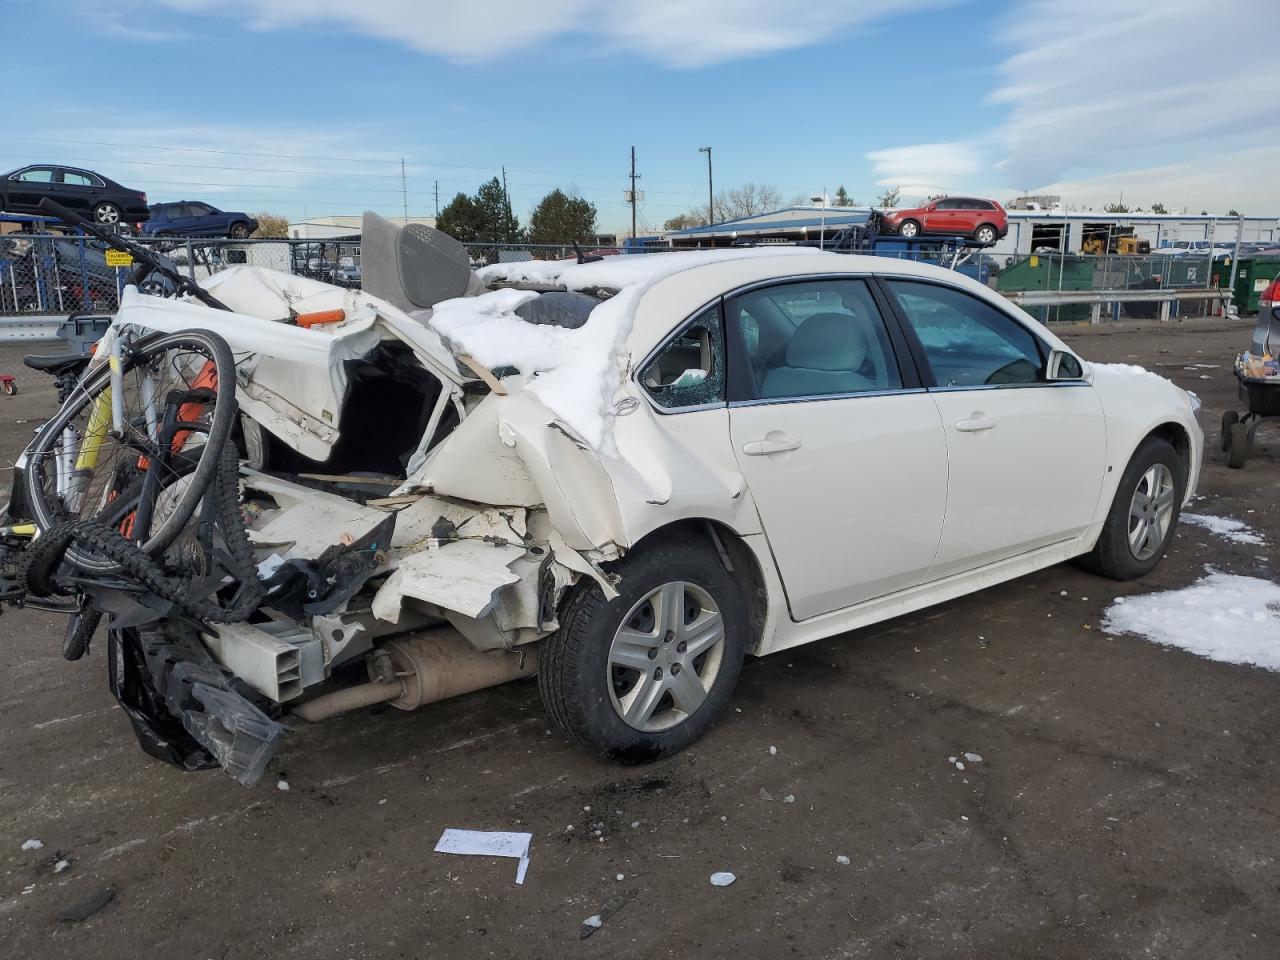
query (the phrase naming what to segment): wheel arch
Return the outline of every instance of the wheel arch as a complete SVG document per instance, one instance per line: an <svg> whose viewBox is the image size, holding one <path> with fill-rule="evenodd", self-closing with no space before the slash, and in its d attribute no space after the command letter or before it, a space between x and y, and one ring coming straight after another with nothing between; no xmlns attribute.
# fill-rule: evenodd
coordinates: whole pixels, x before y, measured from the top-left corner
<svg viewBox="0 0 1280 960"><path fill-rule="evenodd" d="M1186 427L1176 421L1170 420L1159 424L1147 432L1134 447L1129 456L1130 460L1138 449L1149 439L1155 438L1162 439L1169 443L1177 453L1184 472L1184 482L1188 490L1191 486L1192 454L1192 439Z"/></svg>
<svg viewBox="0 0 1280 960"><path fill-rule="evenodd" d="M741 585L751 632L746 647L748 654L757 654L762 647L769 614L769 584L759 558L743 536L725 523L708 518L691 517L673 521L651 530L629 548L629 552L634 552L659 539L676 539L704 543L719 556L726 569Z"/></svg>

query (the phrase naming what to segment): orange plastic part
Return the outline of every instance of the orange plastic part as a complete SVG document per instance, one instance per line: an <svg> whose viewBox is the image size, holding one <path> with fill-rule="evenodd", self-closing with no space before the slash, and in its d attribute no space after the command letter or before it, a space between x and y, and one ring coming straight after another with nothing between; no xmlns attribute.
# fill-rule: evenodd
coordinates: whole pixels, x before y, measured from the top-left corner
<svg viewBox="0 0 1280 960"><path fill-rule="evenodd" d="M342 322L345 318L345 311L341 309L336 310L320 311L309 313L298 314L295 321L299 327L308 328L317 325Z"/></svg>

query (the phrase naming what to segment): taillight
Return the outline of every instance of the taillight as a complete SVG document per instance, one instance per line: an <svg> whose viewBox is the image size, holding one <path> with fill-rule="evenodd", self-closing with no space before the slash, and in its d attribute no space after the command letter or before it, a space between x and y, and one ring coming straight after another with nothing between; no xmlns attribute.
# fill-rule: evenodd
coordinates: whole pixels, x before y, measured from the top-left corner
<svg viewBox="0 0 1280 960"><path fill-rule="evenodd" d="M1261 294L1260 301L1263 305L1269 305L1273 304L1280 305L1280 276L1276 277Z"/></svg>

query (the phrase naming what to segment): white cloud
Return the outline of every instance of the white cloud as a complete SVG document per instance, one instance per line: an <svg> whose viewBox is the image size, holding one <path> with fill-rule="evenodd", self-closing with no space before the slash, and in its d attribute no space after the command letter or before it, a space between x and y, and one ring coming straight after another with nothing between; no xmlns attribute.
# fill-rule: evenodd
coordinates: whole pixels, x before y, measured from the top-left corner
<svg viewBox="0 0 1280 960"><path fill-rule="evenodd" d="M1185 207L1193 214L1205 209L1212 213L1224 214L1233 208L1248 214L1273 216L1280 212L1280 182L1275 174L1280 168L1280 145L1225 153L1194 161L1147 168L1119 170L1084 178L1053 181L1037 187L1035 192L1059 194L1068 205L1099 208L1107 202L1123 199L1128 206L1149 208L1154 201L1164 203L1171 212L1179 212Z"/></svg>
<svg viewBox="0 0 1280 960"><path fill-rule="evenodd" d="M999 133L1008 153L999 167L1007 182L1030 186L1117 168L1165 168L1200 156L1207 165L1218 166L1224 149L1275 144L1280 113L1280 61L1274 55L1274 41L1280 26L1280 6L1273 0L1238 0L1217 6L1198 0L1166 0L1158 4L1120 4L1110 0L1078 0L1068 5L1052 0L1013 4L1001 38L1017 50L1000 65L1001 85L993 92L992 102L1009 106L1009 114Z"/></svg>
<svg viewBox="0 0 1280 960"><path fill-rule="evenodd" d="M607 49L635 52L670 67L691 68L816 44L885 18L943 4L949 0L752 0L542 0L486 0L482 3L464 3L448 0L160 0L179 11L242 16L255 28L269 30L311 25L335 25L456 61L479 61L493 59L563 34L587 34Z"/></svg>
<svg viewBox="0 0 1280 960"><path fill-rule="evenodd" d="M925 197L955 189L981 170L982 166L979 151L971 145L963 142L944 142L919 144L875 150L866 154L878 186L897 187L904 197Z"/></svg>

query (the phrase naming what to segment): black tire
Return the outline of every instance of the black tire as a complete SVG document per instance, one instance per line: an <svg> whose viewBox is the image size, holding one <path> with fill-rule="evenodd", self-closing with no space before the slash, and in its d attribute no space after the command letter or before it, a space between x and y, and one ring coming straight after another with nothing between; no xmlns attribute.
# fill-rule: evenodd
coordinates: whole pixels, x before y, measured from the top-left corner
<svg viewBox="0 0 1280 960"><path fill-rule="evenodd" d="M219 451L228 441L236 419L234 359L229 347L221 337L205 331L194 330L150 336L138 342L124 364L126 373L136 364L136 359L156 355L168 350L194 347L204 352L214 361L218 376L213 418L205 438L204 452L191 472L187 490L142 547L145 553L155 556L167 549L182 531L218 470ZM104 364L78 385L71 399L41 428L27 451L29 465L25 475L33 519L43 534L68 518L59 499L45 488L44 473L65 426L109 384L111 374L108 365ZM88 572L105 575L119 571L119 563L73 546L66 552L66 560Z"/></svg>
<svg viewBox="0 0 1280 960"><path fill-rule="evenodd" d="M3 381L2 388L4 393L9 396L14 396L17 392L16 383L11 380Z"/></svg>
<svg viewBox="0 0 1280 960"><path fill-rule="evenodd" d="M1079 565L1096 574L1116 580L1130 580L1144 576L1158 565L1175 533L1186 486L1184 467L1174 447L1162 438L1148 437L1136 450L1122 476L1099 538L1092 551L1079 560ZM1170 470L1174 485L1173 510L1168 529L1161 544L1152 556L1142 559L1136 558L1129 542L1130 509L1135 490L1146 471L1156 463L1162 463Z"/></svg>
<svg viewBox="0 0 1280 960"><path fill-rule="evenodd" d="M907 219L899 227L898 232L900 236L910 239L918 236L921 231L921 225L915 220Z"/></svg>
<svg viewBox="0 0 1280 960"><path fill-rule="evenodd" d="M605 758L624 763L645 763L675 754L705 735L726 707L739 675L747 644L749 625L744 603L736 583L708 541L689 535L656 539L641 546L612 568L620 577L617 597L607 601L596 582L585 579L572 589L562 605L559 630L542 643L538 676L542 700L552 720L576 743ZM708 593L720 613L725 631L719 667L700 706L685 718L660 731L642 731L625 722L614 702L617 680L609 661L610 647L624 617L658 587L680 580Z"/></svg>
<svg viewBox="0 0 1280 960"><path fill-rule="evenodd" d="M1247 460L1250 442L1248 425L1238 421L1230 425L1227 435L1227 445L1226 450L1228 467L1235 469L1243 468Z"/></svg>
<svg viewBox="0 0 1280 960"><path fill-rule="evenodd" d="M243 240L249 238L249 231L247 223L243 222L237 222L232 224L229 230L230 239Z"/></svg>
<svg viewBox="0 0 1280 960"><path fill-rule="evenodd" d="M108 202L103 202L95 205L92 211L94 221L99 224L113 226L121 223L121 210L116 204Z"/></svg>
<svg viewBox="0 0 1280 960"><path fill-rule="evenodd" d="M65 631L62 650L64 658L69 661L80 660L88 650L93 636L101 621L103 615L101 611L90 609L83 609L69 618Z"/></svg>
<svg viewBox="0 0 1280 960"><path fill-rule="evenodd" d="M1230 431L1232 426L1240 421L1239 414L1233 410L1226 410L1222 416L1220 438L1221 449L1225 452L1230 448Z"/></svg>
<svg viewBox="0 0 1280 960"><path fill-rule="evenodd" d="M994 244L997 239L997 232L994 226L987 224L982 224L974 231L974 239L980 244L986 246Z"/></svg>

